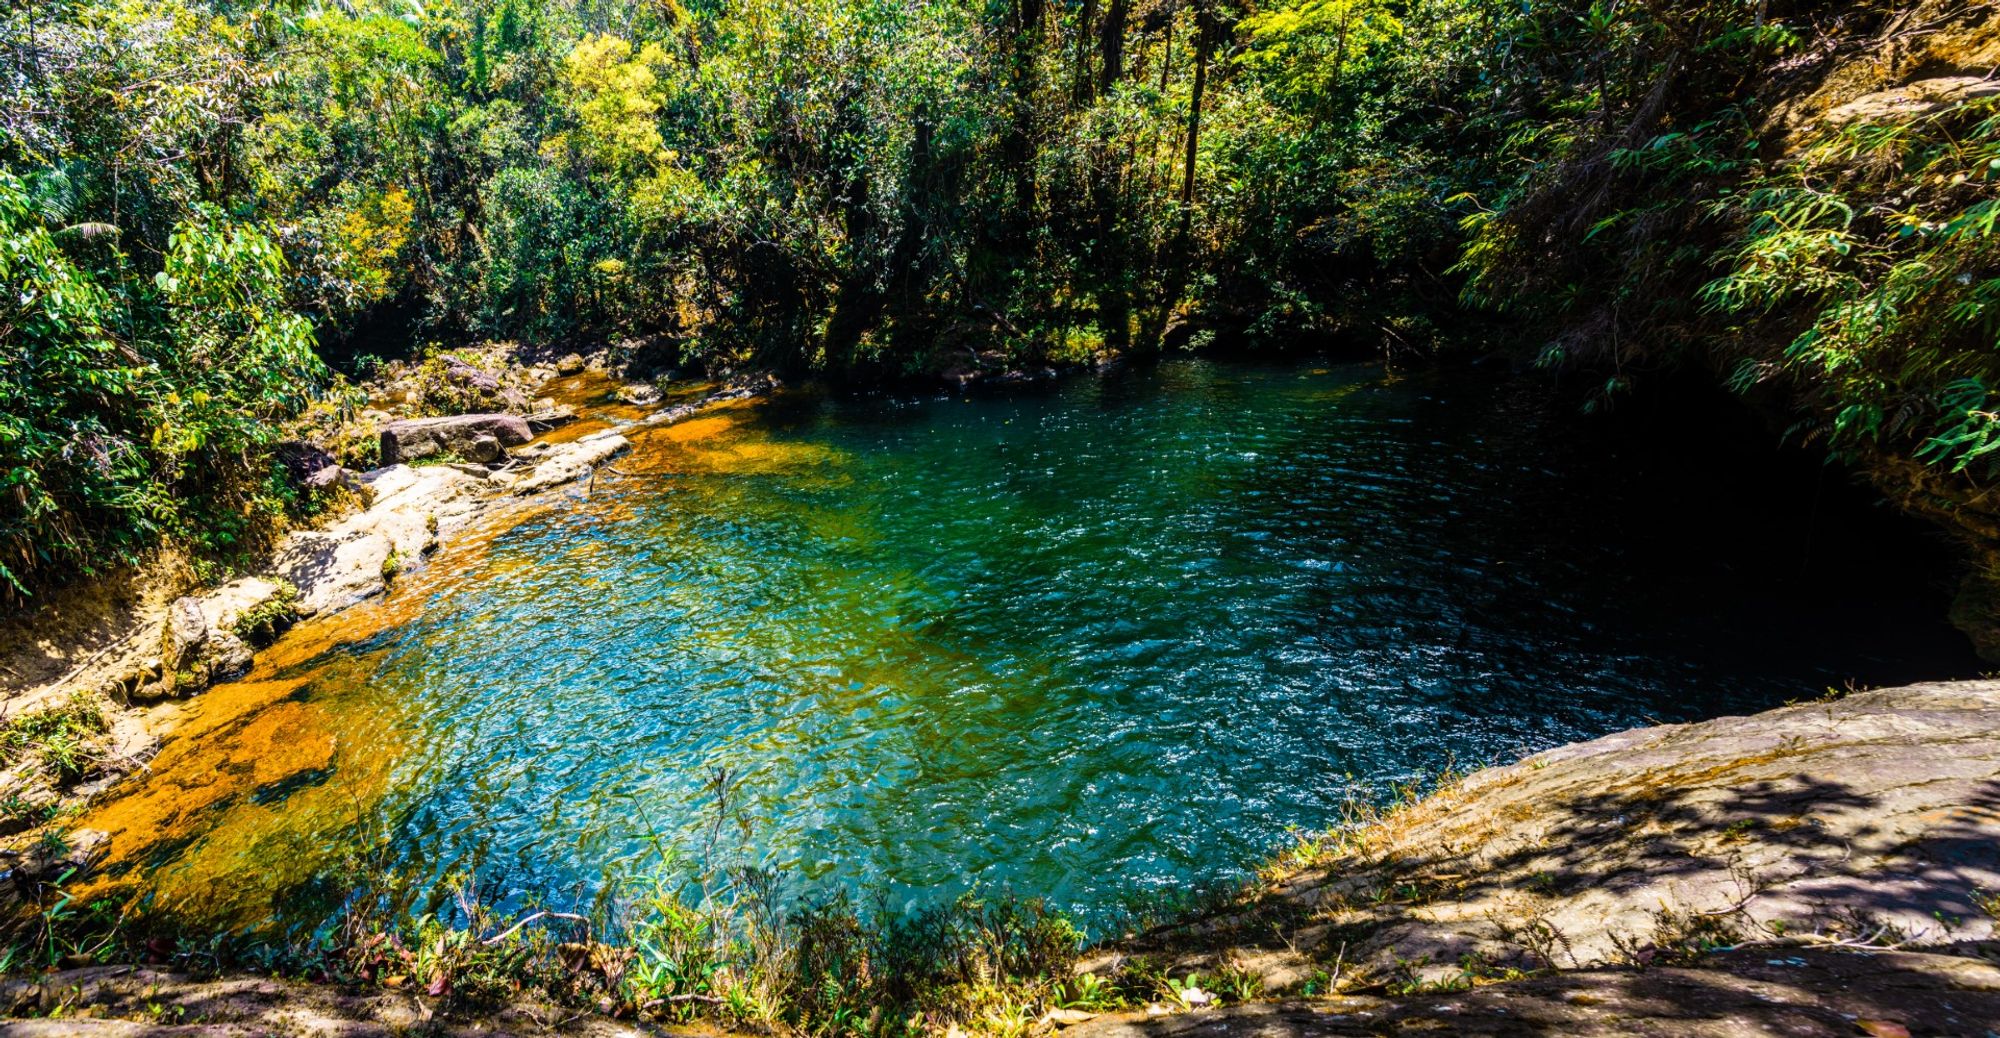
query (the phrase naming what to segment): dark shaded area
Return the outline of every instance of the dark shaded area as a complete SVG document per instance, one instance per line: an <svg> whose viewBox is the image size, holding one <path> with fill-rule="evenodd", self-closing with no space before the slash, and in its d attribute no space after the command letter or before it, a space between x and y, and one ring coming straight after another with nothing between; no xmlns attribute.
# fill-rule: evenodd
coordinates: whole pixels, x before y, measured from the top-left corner
<svg viewBox="0 0 2000 1038"><path fill-rule="evenodd" d="M1789 1038L1834 1038L1902 1033L1886 1029L1864 1030L1861 1022L1900 1025L1912 1035L1964 1036L1986 1034L2000 1017L2000 968L1975 960L1916 952L1742 951L1715 957L1701 968L1575 971L1462 991L1393 1000L1363 999L1248 1004L1212 1012L1146 1018L1127 1016L1092 1021L1064 1033L1075 1038L1291 1038L1428 1033L1505 1038L1540 1035L1681 1038L1739 1038L1746 1035L1783 1035Z"/></svg>

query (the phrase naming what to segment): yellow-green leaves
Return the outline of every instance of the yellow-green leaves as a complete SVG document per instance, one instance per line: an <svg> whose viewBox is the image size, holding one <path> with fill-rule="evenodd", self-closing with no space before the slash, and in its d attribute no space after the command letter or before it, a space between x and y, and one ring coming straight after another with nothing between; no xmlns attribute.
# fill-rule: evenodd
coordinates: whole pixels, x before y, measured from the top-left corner
<svg viewBox="0 0 2000 1038"><path fill-rule="evenodd" d="M1372 62L1380 48L1400 36L1404 27L1382 0L1305 0L1248 16L1242 23L1249 45L1237 60L1245 67L1269 79L1282 94L1310 105L1330 104L1343 79Z"/></svg>
<svg viewBox="0 0 2000 1038"><path fill-rule="evenodd" d="M656 70L667 64L668 56L658 43L647 43L637 48L624 39L608 35L585 36L565 57L562 68L563 81L571 93L569 107L578 125L572 133L549 140L544 151L560 154L567 146L597 171L619 177L647 176L677 156L664 145L656 119L661 106L660 83Z"/></svg>

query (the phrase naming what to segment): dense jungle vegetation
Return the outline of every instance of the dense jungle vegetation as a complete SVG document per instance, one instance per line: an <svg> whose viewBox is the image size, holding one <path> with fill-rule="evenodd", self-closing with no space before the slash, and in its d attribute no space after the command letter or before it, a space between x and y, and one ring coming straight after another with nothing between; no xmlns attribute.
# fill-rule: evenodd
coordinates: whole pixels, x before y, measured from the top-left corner
<svg viewBox="0 0 2000 1038"><path fill-rule="evenodd" d="M384 333L425 341L650 339L679 363L885 377L939 370L977 355L1038 363L1197 345L1222 334L1254 345L1333 337L1410 354L1435 350L1464 311L1494 311L1543 364L1586 372L1595 398L1611 400L1652 370L1692 363L1789 407L1795 434L1869 467L1918 506L1970 517L2000 457L2000 250L2000 122L1991 96L1802 130L1776 110L1846 60L1987 17L1988 7L1732 0L347 0L27 0L0 17L0 580L9 603L169 540L224 554L300 504L278 475L271 448L343 379L325 363ZM1885 84L1953 69L1879 70Z"/></svg>

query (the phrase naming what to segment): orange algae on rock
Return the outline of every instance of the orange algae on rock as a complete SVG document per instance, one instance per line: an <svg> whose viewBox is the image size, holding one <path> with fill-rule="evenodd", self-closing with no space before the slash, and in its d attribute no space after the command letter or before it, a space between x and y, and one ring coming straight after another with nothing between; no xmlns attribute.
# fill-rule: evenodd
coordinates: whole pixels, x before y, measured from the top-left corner
<svg viewBox="0 0 2000 1038"><path fill-rule="evenodd" d="M298 697L335 666L357 667L359 660L328 655L417 618L437 588L457 580L474 579L491 558L486 550L496 538L553 506L537 502L491 514L437 553L427 565L398 580L387 595L337 613L301 622L258 657L251 674L170 708L166 740L144 774L133 777L76 821L76 827L103 831L111 837L100 874L77 892L133 900L142 897L182 918L226 925L253 923L268 914L272 899L311 877L300 871L317 856L286 853L287 844L337 827L351 826L378 800L402 748L394 725L368 714L373 701L348 697L334 707ZM198 843L203 847L170 870L150 867L166 850Z"/></svg>
<svg viewBox="0 0 2000 1038"><path fill-rule="evenodd" d="M494 541L523 523L570 506L588 510L600 519L613 518L631 505L599 484L590 491L534 499L483 514L434 555L395 580L386 594L342 611L301 622L258 656L251 673L194 699L162 707L166 740L145 774L132 777L74 823L109 834L108 854L98 875L76 892L145 904L185 922L224 926L251 925L271 917L274 904L309 882L328 842L352 842L352 828L371 818L408 743L395 722L397 704L380 701L339 671L372 666L377 654L335 653L417 619L443 586L508 578L511 570L537 561L488 552ZM747 473L839 464L839 455L818 448L790 449L746 430L742 417L757 401L723 402L682 423L633 429L636 450L610 469L612 476ZM604 401L612 381L585 374L574 379L568 396L593 399L582 420L558 431L571 439L644 410ZM312 686L323 681L341 691L322 703Z"/></svg>

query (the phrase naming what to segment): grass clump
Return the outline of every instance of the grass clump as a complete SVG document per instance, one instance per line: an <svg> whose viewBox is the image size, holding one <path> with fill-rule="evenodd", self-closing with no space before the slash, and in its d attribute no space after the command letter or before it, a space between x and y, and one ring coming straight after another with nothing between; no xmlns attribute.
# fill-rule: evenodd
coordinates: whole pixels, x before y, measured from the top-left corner
<svg viewBox="0 0 2000 1038"><path fill-rule="evenodd" d="M271 598L238 614L230 623L230 630L248 644L260 647L268 645L293 622L297 614L298 589L288 581L276 581L277 591Z"/></svg>
<svg viewBox="0 0 2000 1038"><path fill-rule="evenodd" d="M331 923L301 940L190 934L140 905L77 901L61 889L66 879L46 885L47 904L37 913L14 920L0 959L0 969L32 970L84 964L147 961L201 974L240 970L407 991L427 1001L435 1018L446 1018L526 997L619 1018L669 1025L711 1024L819 1036L897 1036L964 1031L1022 1035L1054 1008L1087 1004L1103 1008L1120 1000L1106 982L1069 976L1084 935L1065 917L1035 900L969 895L938 906L897 914L879 904L863 907L846 895L787 897L775 872L756 868L697 875L669 860L658 873L585 914L541 909L508 911L483 898L471 881L433 908L415 908L421 894L388 881L350 900Z"/></svg>
<svg viewBox="0 0 2000 1038"><path fill-rule="evenodd" d="M68 784L81 780L100 766L107 754L104 738L110 729L100 698L88 693L77 693L64 703L23 714L8 721L0 731L0 763L11 765L25 758L35 758L43 773L59 784Z"/></svg>

